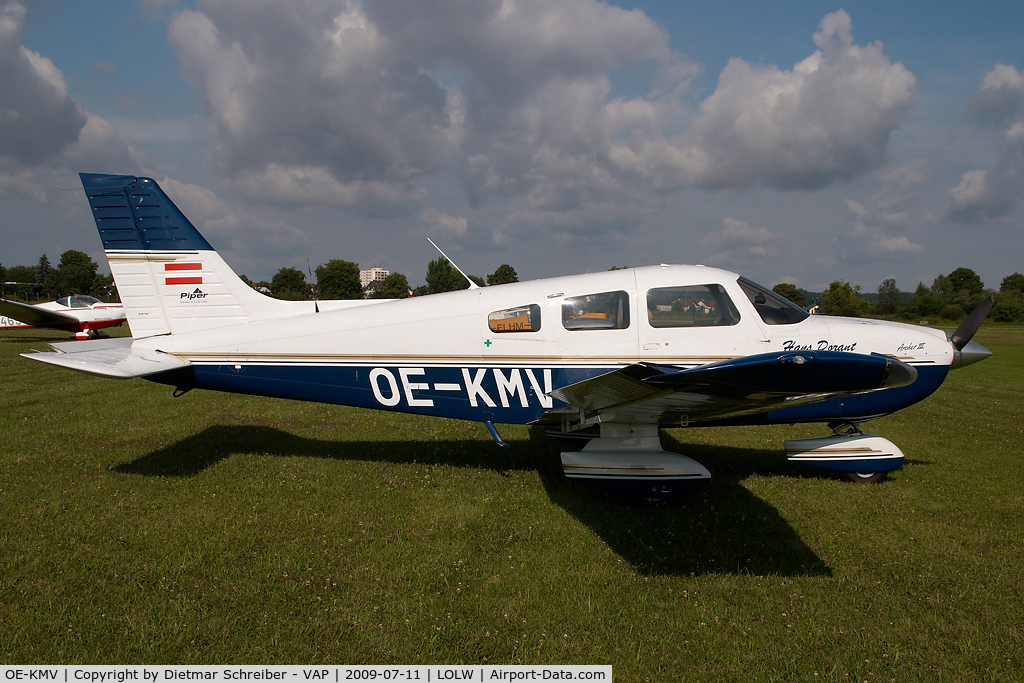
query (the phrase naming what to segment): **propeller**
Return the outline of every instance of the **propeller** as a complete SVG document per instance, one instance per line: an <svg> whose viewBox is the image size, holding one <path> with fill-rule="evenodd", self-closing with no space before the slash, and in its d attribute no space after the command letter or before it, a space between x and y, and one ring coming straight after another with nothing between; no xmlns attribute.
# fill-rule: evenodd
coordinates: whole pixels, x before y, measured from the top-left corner
<svg viewBox="0 0 1024 683"><path fill-rule="evenodd" d="M983 360L993 354L982 346L971 340L980 327L993 305L993 297L989 296L974 309L948 338L955 349L951 369L962 367Z"/></svg>
<svg viewBox="0 0 1024 683"><path fill-rule="evenodd" d="M967 345L978 330L992 308L994 301L993 297L989 296L983 301L971 312L951 335L950 340L954 346L958 351L962 351Z"/></svg>

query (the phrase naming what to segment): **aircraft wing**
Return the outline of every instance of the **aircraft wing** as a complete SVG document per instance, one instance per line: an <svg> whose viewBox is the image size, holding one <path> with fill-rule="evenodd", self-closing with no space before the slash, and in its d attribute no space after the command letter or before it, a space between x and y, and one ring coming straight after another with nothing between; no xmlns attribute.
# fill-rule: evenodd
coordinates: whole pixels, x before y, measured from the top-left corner
<svg viewBox="0 0 1024 683"><path fill-rule="evenodd" d="M570 410L581 412L585 420L600 414L603 418L655 420L660 424L685 423L762 413L779 407L826 400L888 387L906 386L917 378L917 370L889 356L819 351L800 351L762 354L723 361L685 370L672 366L644 363L632 365L550 392L553 397L570 405Z"/></svg>
<svg viewBox="0 0 1024 683"><path fill-rule="evenodd" d="M79 322L78 318L67 314L51 311L35 306L12 301L0 298L0 314L17 320L28 325L42 327Z"/></svg>
<svg viewBox="0 0 1024 683"><path fill-rule="evenodd" d="M137 351L131 346L134 340L130 337L80 341L50 344L55 352L39 352L21 355L28 358L82 372L116 378L126 378L144 377L189 366L189 362L159 351Z"/></svg>

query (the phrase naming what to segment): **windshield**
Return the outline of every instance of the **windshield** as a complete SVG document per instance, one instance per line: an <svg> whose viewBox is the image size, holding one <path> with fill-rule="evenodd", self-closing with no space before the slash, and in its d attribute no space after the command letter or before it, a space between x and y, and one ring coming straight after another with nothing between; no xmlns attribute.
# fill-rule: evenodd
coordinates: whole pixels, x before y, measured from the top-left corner
<svg viewBox="0 0 1024 683"><path fill-rule="evenodd" d="M773 325L793 324L800 322L809 317L809 313L795 304L772 291L741 276L738 282L759 315L766 324Z"/></svg>
<svg viewBox="0 0 1024 683"><path fill-rule="evenodd" d="M97 299L87 295L74 295L70 297L70 308L86 308L101 302Z"/></svg>

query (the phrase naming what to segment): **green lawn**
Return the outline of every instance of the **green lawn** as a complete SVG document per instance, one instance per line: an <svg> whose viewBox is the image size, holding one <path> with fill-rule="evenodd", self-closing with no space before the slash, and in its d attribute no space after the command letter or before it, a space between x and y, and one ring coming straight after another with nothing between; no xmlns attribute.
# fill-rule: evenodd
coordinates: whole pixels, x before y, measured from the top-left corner
<svg viewBox="0 0 1024 683"><path fill-rule="evenodd" d="M146 382L105 380L51 368L16 356L65 335L28 330L0 335L0 663L490 663L613 664L616 680L852 681L1019 680L1024 676L1024 454L1024 331L985 328L976 339L996 353L983 363L954 372L939 392L921 404L868 426L904 449L908 464L881 485L857 485L786 462L782 441L827 433L823 425L666 431L665 444L706 464L714 478L702 493L659 508L631 503L564 480L556 446L528 427L501 427L512 449L499 450L480 424L198 391L174 399L170 388Z"/></svg>

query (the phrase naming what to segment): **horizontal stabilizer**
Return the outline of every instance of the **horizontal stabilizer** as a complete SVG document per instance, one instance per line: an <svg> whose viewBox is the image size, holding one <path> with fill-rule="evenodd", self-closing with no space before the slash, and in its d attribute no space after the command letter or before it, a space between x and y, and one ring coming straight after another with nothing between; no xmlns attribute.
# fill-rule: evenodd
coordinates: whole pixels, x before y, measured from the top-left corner
<svg viewBox="0 0 1024 683"><path fill-rule="evenodd" d="M50 344L55 352L40 352L21 355L27 358L90 374L123 379L149 376L189 366L189 362L168 354L157 351L148 351L141 352L133 349L133 339L129 337Z"/></svg>

